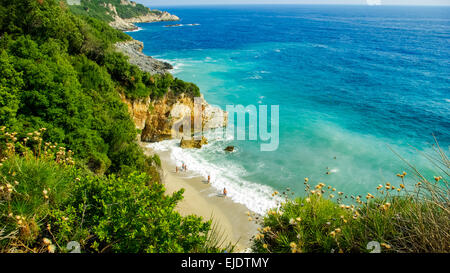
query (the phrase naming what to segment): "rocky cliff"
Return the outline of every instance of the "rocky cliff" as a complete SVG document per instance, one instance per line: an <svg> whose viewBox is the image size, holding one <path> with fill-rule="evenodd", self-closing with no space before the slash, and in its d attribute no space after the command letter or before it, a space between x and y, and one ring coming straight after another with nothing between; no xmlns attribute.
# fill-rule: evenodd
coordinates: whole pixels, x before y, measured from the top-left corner
<svg viewBox="0 0 450 273"><path fill-rule="evenodd" d="M163 74L174 68L170 64L153 58L142 53L143 47L143 43L139 41L133 40L132 41L120 42L115 44L116 49L124 54L129 57L129 62L140 67L143 71L148 72L153 75L154 74Z"/></svg>
<svg viewBox="0 0 450 273"><path fill-rule="evenodd" d="M179 21L178 17L167 12L151 9L133 1L127 0L65 0L74 14L83 15L96 18L105 21L109 22L110 26L111 26L122 31L130 31L138 29L133 23L165 21Z"/></svg>
<svg viewBox="0 0 450 273"><path fill-rule="evenodd" d="M184 93L176 95L170 90L165 96L160 99L154 100L147 98L139 100L131 100L122 95L122 100L128 107L130 114L133 119L137 129L141 129L141 141L148 142L154 142L174 138L183 138L183 126L179 126L186 120L190 120L193 125L194 123L195 106L193 97ZM228 121L228 117L227 113L219 108L209 105L201 96L200 100L202 109L201 113L202 129L205 130L216 128L225 127ZM192 126L190 134L192 132L194 125ZM179 128L178 130L173 128Z"/></svg>
<svg viewBox="0 0 450 273"><path fill-rule="evenodd" d="M105 7L109 9L109 13L112 17L114 21L110 22L109 25L119 30L124 31L130 31L139 29L133 23L155 22L164 21L176 21L181 20L176 16L164 11L155 10L144 15L139 16L130 18L124 18L120 17L114 5L110 3L103 3Z"/></svg>

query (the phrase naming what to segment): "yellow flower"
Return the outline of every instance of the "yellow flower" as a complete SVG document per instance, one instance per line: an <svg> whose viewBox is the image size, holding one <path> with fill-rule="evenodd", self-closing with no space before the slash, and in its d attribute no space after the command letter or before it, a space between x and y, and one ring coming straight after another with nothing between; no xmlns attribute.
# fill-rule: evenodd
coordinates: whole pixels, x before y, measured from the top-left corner
<svg viewBox="0 0 450 273"><path fill-rule="evenodd" d="M291 248L296 248L297 246L298 245L294 242L291 242L290 245Z"/></svg>
<svg viewBox="0 0 450 273"><path fill-rule="evenodd" d="M296 220L297 222L301 222L303 220L299 217L297 217Z"/></svg>
<svg viewBox="0 0 450 273"><path fill-rule="evenodd" d="M310 198L306 198L305 201L309 203L310 202Z"/></svg>
<svg viewBox="0 0 450 273"><path fill-rule="evenodd" d="M48 252L51 253L55 253L56 247L55 245L49 245L48 248Z"/></svg>
<svg viewBox="0 0 450 273"><path fill-rule="evenodd" d="M309 178L306 178L304 179L306 183L307 182L309 181Z"/></svg>
<svg viewBox="0 0 450 273"><path fill-rule="evenodd" d="M268 245L267 244L263 244L263 248L267 249L268 247Z"/></svg>
<svg viewBox="0 0 450 273"><path fill-rule="evenodd" d="M43 243L46 245L50 245L51 244L51 240L47 238L43 238Z"/></svg>
<svg viewBox="0 0 450 273"><path fill-rule="evenodd" d="M335 237L336 233L337 232L333 231L329 233L331 234L330 235L333 237Z"/></svg>
<svg viewBox="0 0 450 273"><path fill-rule="evenodd" d="M341 231L341 229L340 228L336 228L335 231L336 233L340 233Z"/></svg>
<svg viewBox="0 0 450 273"><path fill-rule="evenodd" d="M388 249L392 248L391 247L390 245L385 243L381 243L380 245L385 248Z"/></svg>

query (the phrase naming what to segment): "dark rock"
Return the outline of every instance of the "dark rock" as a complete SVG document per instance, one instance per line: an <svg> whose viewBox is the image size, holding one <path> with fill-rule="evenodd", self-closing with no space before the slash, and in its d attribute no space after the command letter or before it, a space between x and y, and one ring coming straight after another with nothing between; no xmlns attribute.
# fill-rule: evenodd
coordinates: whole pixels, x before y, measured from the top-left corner
<svg viewBox="0 0 450 273"><path fill-rule="evenodd" d="M235 148L234 146L229 146L224 149L224 150L228 152L233 152Z"/></svg>

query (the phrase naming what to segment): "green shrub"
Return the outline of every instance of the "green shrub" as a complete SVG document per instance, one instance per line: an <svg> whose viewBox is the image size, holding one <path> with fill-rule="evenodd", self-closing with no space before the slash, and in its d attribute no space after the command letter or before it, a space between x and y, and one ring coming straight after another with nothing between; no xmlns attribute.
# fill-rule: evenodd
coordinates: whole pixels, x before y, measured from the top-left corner
<svg viewBox="0 0 450 273"><path fill-rule="evenodd" d="M155 252L219 252L223 250L211 241L211 222L194 215L183 217L174 209L182 198L183 190L166 196L164 186L157 182L147 173L134 172L120 177L116 175L94 175L74 161L73 152L53 143L44 143L42 137L44 129L28 134L8 133L3 126L0 131L0 252L68 252L67 245L74 240L79 244L82 252L109 252L132 253Z"/></svg>

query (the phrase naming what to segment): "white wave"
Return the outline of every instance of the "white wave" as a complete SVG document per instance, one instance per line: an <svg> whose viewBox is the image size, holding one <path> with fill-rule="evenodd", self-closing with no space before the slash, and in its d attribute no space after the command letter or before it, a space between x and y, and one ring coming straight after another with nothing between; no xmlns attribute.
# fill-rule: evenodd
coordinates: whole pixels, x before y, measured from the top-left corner
<svg viewBox="0 0 450 273"><path fill-rule="evenodd" d="M139 27L137 29L128 31L123 31L127 33L130 32L137 32L143 30L143 28Z"/></svg>
<svg viewBox="0 0 450 273"><path fill-rule="evenodd" d="M215 140L223 138L216 133L207 136L209 140L210 144L203 146L202 150L190 149L183 149L178 146L179 140L168 140L157 143L148 144L148 146L156 151L169 151L172 162L180 166L184 163L187 165L189 173L193 176L200 176L206 179L210 174L211 182L211 186L217 191L212 197L222 193L223 189L227 189L229 198L233 201L244 205L250 210L262 215L269 209L278 207L281 200L279 197L272 197L271 195L275 190L269 186L257 184L241 178L246 175L246 170L232 161L225 158L218 164L213 163L204 157L213 154L226 154L223 150L224 142Z"/></svg>

